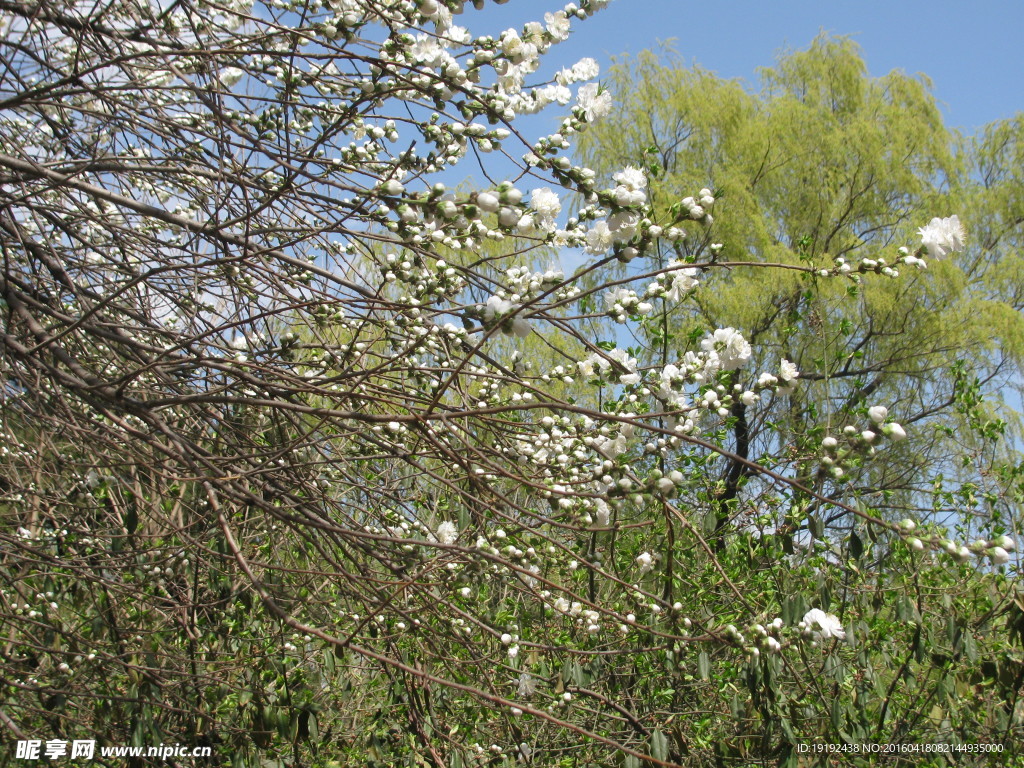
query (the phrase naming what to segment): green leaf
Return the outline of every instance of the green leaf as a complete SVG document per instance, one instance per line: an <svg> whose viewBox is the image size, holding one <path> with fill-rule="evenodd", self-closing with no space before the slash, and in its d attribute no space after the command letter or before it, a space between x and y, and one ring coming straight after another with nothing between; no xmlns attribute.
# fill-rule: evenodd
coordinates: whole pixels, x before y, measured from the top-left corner
<svg viewBox="0 0 1024 768"><path fill-rule="evenodd" d="M716 532L718 523L718 515L716 510L712 509L704 514L702 521L703 532L707 536L713 535Z"/></svg>
<svg viewBox="0 0 1024 768"><path fill-rule="evenodd" d="M659 730L653 730L650 740L651 756L660 761L667 761L669 752L668 749L668 739L664 733Z"/></svg>
<svg viewBox="0 0 1024 768"><path fill-rule="evenodd" d="M788 718L784 717L780 720L781 727L787 739L790 744L796 744L801 743L797 737Z"/></svg>
<svg viewBox="0 0 1024 768"><path fill-rule="evenodd" d="M850 537L849 544L850 550L850 554L853 559L860 559L864 551L864 546L862 541L856 532L852 532Z"/></svg>
<svg viewBox="0 0 1024 768"><path fill-rule="evenodd" d="M973 636L970 632L965 632L963 636L963 651L968 660L975 663L979 657L977 648L977 644Z"/></svg>

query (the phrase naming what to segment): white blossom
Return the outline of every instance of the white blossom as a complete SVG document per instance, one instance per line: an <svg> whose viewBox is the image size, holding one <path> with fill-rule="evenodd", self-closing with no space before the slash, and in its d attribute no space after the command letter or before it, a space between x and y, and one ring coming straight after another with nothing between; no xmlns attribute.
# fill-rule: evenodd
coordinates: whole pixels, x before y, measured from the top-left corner
<svg viewBox="0 0 1024 768"><path fill-rule="evenodd" d="M966 237L966 233L957 215L944 218L933 218L928 225L919 229L922 245L927 251L930 258L943 258L954 252L963 250Z"/></svg>
<svg viewBox="0 0 1024 768"><path fill-rule="evenodd" d="M538 89L535 93L535 106L539 109L552 103L557 103L561 105L568 104L572 97L572 93L568 87L558 84L552 84Z"/></svg>
<svg viewBox="0 0 1024 768"><path fill-rule="evenodd" d="M584 119L588 122L593 122L607 115L611 110L613 104L610 92L606 91L600 91L598 85L594 83L590 83L581 86L577 94L577 104L584 114Z"/></svg>
<svg viewBox="0 0 1024 768"><path fill-rule="evenodd" d="M691 290L698 285L696 268L685 266L683 262L673 261L668 266L671 271L667 274L671 277L670 287L664 294L665 298L672 301L678 302Z"/></svg>
<svg viewBox="0 0 1024 768"><path fill-rule="evenodd" d="M553 13L549 12L545 14L545 22L547 31L554 41L561 42L568 39L570 30L570 22L564 10L560 10Z"/></svg>
<svg viewBox="0 0 1024 768"><path fill-rule="evenodd" d="M614 242L614 234L610 228L606 220L599 220L593 224L586 234L586 251L591 254L596 255L601 255L605 254Z"/></svg>
<svg viewBox="0 0 1024 768"><path fill-rule="evenodd" d="M615 242L623 242L631 239L634 235L639 222L639 217L636 212L630 211L619 211L608 217L608 226L612 231Z"/></svg>
<svg viewBox="0 0 1024 768"><path fill-rule="evenodd" d="M643 170L632 166L627 166L613 175L613 180L630 190L639 190L644 189L647 185L647 179Z"/></svg>
<svg viewBox="0 0 1024 768"><path fill-rule="evenodd" d="M751 346L734 327L717 329L700 343L703 349L710 354L714 354L722 370L734 370L743 366L752 354Z"/></svg>
<svg viewBox="0 0 1024 768"><path fill-rule="evenodd" d="M226 67L219 72L218 79L225 87L229 88L237 84L245 73L242 69L235 67Z"/></svg>
<svg viewBox="0 0 1024 768"><path fill-rule="evenodd" d="M827 614L819 608L813 608L803 616L803 622L817 639L827 639L832 638L845 639L845 633L838 618L832 614Z"/></svg>
<svg viewBox="0 0 1024 768"><path fill-rule="evenodd" d="M599 75L600 69L598 62L594 58L587 57L580 60L570 68L563 69L558 72L555 77L556 82L561 85L568 85L580 81L593 79Z"/></svg>
<svg viewBox="0 0 1024 768"><path fill-rule="evenodd" d="M439 542L443 544L452 544L456 541L458 534L458 529L455 523L448 521L443 521L438 527L436 533L436 537Z"/></svg>
<svg viewBox="0 0 1024 768"><path fill-rule="evenodd" d="M555 227L554 219L560 213L562 205L558 195L548 188L539 188L532 191L530 199L530 203L537 215L537 226L546 230L553 231Z"/></svg>
<svg viewBox="0 0 1024 768"><path fill-rule="evenodd" d="M795 381L800 375L799 371L795 364L784 358L780 361L780 378L785 382L790 383Z"/></svg>

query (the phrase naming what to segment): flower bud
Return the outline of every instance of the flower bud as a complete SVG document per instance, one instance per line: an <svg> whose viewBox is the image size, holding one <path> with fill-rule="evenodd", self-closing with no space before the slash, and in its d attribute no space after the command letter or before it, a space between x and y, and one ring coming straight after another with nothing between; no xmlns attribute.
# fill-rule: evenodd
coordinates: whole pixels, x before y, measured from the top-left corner
<svg viewBox="0 0 1024 768"><path fill-rule="evenodd" d="M901 441L905 439L907 435L904 429L900 424L894 422L884 426L882 429L884 435L885 435L891 440L895 442Z"/></svg>
<svg viewBox="0 0 1024 768"><path fill-rule="evenodd" d="M988 555L994 564L999 565L1007 563L1010 559L1009 553L1003 547L996 546L988 550Z"/></svg>
<svg viewBox="0 0 1024 768"><path fill-rule="evenodd" d="M496 212L499 208L499 201L497 196L489 192L484 192L477 195L476 202L480 209L485 212Z"/></svg>
<svg viewBox="0 0 1024 768"><path fill-rule="evenodd" d="M880 424L885 421L888 414L887 408L883 406L872 406L868 411L869 418L875 423Z"/></svg>
<svg viewBox="0 0 1024 768"><path fill-rule="evenodd" d="M996 546L1001 548L1008 552L1012 552L1015 551L1015 540L1005 534L996 538L992 543Z"/></svg>

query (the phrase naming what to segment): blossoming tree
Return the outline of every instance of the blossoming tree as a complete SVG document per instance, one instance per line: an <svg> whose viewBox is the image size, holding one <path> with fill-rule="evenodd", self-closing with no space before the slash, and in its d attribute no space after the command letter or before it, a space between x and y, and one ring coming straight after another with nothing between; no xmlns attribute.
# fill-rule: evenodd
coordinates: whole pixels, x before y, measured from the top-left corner
<svg viewBox="0 0 1024 768"><path fill-rule="evenodd" d="M665 211L651 203L651 171L640 158L604 176L573 162L570 142L612 109L592 60L545 74L540 56L606 3L586 0L496 35L471 34L462 0L279 0L266 4L123 1L107 6L1 3L5 68L0 76L0 220L4 450L0 602L4 639L0 722L15 738L91 738L107 744L209 743L219 764L307 765L654 764L750 759L798 762L801 742L984 736L1002 748L1020 728L1009 686L980 692L981 714L908 718L912 661L946 646L922 637L922 615L941 594L959 611L983 594L991 616L953 621L941 677L919 683L941 708L978 671L978 655L1005 652L988 633L996 616L1018 616L1002 570L1015 548L1010 534L961 543L832 497L750 451L740 456L725 440L738 411L800 387L800 367L780 355L758 368L749 330L729 323L695 332L690 350L657 362L601 325L606 316L640 329L665 307L698 300L704 281L729 263L687 248L711 224L717 199L707 187ZM841 561L820 541L788 563L764 511L795 507L796 500L857 517L876 537L881 569ZM901 594L898 640L916 637L900 672L873 655L872 601L885 598L884 576L914 563L918 603ZM828 472L842 453L899 441L906 431L886 409L870 411L871 430L825 435L812 460ZM887 276L964 245L955 219L926 224L923 242L887 253ZM741 469L752 510L722 517L723 499L707 488L708 467L722 455ZM503 174L468 192L445 187L447 168L503 155ZM822 280L881 279L868 264L760 264ZM520 135L516 117L549 106L565 113L558 132L533 140ZM557 254L588 259L569 275ZM996 570L959 563L987 553Z"/></svg>

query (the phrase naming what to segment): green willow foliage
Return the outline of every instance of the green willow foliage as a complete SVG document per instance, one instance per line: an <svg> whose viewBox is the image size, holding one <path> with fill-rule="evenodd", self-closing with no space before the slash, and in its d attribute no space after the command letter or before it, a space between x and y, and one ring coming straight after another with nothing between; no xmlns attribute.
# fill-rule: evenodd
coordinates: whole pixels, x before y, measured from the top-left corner
<svg viewBox="0 0 1024 768"><path fill-rule="evenodd" d="M840 428L875 404L885 404L910 429L910 438L888 452L886 461L855 468L830 495L873 496L897 520L908 506L926 505L937 475L956 483L973 481L1001 500L962 519L968 528L993 514L1006 525L1014 501L988 468L1013 461L1006 449L1022 436L1013 398L1001 397L1019 384L1024 352L1020 255L1021 237L1019 155L1024 139L1020 118L992 126L979 137L966 140L945 128L926 80L896 72L872 79L856 45L848 39L819 37L807 50L782 54L775 67L762 70L760 92L649 52L622 61L609 73L608 84L619 107L614 117L580 138L584 162L605 173L642 154L657 176L651 196L665 212L699 179L706 179L717 195L715 225L687 244L688 259L706 258L712 243L717 261L833 266L837 258L850 262L915 241L923 210L960 215L970 236L967 251L896 281L869 281L854 287L785 270L765 281L762 270L737 267L714 274L693 305L681 306L648 332L654 363L668 351L687 350L693 330L731 323L745 330L757 351L796 362L803 385L762 415L748 439L784 463L784 452L820 441L822 424ZM795 463L793 470L811 484L815 466ZM673 336L667 347L660 333L663 324ZM1008 441L989 440L1007 429ZM937 510L938 523L951 519Z"/></svg>

